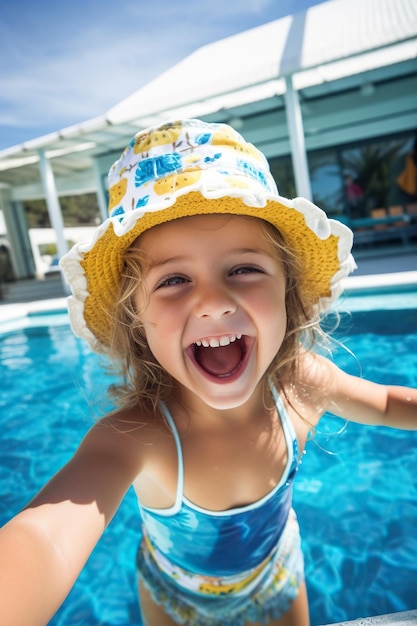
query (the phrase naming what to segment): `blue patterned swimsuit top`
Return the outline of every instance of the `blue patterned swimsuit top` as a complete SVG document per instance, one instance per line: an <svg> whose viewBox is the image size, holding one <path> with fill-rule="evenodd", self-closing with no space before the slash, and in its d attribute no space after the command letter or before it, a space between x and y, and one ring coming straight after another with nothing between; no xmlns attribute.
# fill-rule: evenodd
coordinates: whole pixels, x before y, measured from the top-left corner
<svg viewBox="0 0 417 626"><path fill-rule="evenodd" d="M153 509L139 505L145 532L150 543L172 563L188 571L209 576L228 576L247 571L257 567L274 551L285 527L292 504L292 485L299 461L299 449L293 426L282 401L276 390L272 389L276 406L281 422L287 446L287 463L280 481L270 492L259 500L249 505L225 511L212 511L204 509L187 500L183 492L184 479L181 443L175 424L166 406L162 406L176 443L178 458L178 481L176 501L172 507L164 509Z"/></svg>

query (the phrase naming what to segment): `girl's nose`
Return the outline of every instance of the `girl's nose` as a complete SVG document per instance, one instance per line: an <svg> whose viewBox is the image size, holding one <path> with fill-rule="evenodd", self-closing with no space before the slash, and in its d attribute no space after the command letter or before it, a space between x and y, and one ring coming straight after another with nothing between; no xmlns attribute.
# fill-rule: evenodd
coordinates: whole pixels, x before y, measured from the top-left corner
<svg viewBox="0 0 417 626"><path fill-rule="evenodd" d="M223 316L233 314L236 310L236 304L229 290L222 286L210 286L206 285L201 287L198 296L195 307L195 313L197 317L210 317L216 319L220 318Z"/></svg>

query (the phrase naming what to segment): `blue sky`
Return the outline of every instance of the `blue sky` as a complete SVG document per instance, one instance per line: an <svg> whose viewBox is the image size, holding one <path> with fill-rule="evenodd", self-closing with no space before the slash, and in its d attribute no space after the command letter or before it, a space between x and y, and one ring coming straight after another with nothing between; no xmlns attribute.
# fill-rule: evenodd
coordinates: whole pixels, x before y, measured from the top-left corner
<svg viewBox="0 0 417 626"><path fill-rule="evenodd" d="M52 2L48 0L16 0L3 4L0 16L0 150L103 114L110 108L201 46L318 4L320 0L197 0L91 0L72 0L68 2Z"/></svg>

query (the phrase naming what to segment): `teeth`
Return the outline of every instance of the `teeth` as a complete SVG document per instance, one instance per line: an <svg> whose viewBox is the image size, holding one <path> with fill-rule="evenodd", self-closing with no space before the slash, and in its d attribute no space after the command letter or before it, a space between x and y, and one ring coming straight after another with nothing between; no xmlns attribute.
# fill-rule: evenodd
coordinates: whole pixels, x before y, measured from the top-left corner
<svg viewBox="0 0 417 626"><path fill-rule="evenodd" d="M199 347L210 347L214 348L222 346L226 346L233 342L237 339L241 339L242 334L237 334L239 335L223 336L219 338L215 338L198 340L194 343Z"/></svg>

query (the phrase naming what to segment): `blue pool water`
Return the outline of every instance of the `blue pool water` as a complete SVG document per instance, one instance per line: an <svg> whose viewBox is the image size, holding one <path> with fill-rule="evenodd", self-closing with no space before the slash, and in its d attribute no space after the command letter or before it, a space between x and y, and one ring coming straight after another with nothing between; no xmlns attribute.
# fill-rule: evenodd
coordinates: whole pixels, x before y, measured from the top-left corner
<svg viewBox="0 0 417 626"><path fill-rule="evenodd" d="M323 419L315 442L309 442L295 486L295 505L302 529L311 612L312 626L361 617L417 608L417 484L416 461L417 433L371 428L350 424L340 435L332 435L341 428L341 422L329 416ZM98 365L98 357L71 334L65 314L33 318L24 329L7 329L0 338L0 495L0 525L20 509L51 475L69 458L103 406L104 391L109 381ZM70 595L50 624L54 626L123 626L140 623L136 592L134 561L140 534L139 516L134 496L130 491L86 566ZM417 387L417 310L357 314L342 323L350 332L345 344L355 353L357 361L340 349L335 359L346 369L357 374L359 362L365 376L379 382Z"/></svg>

